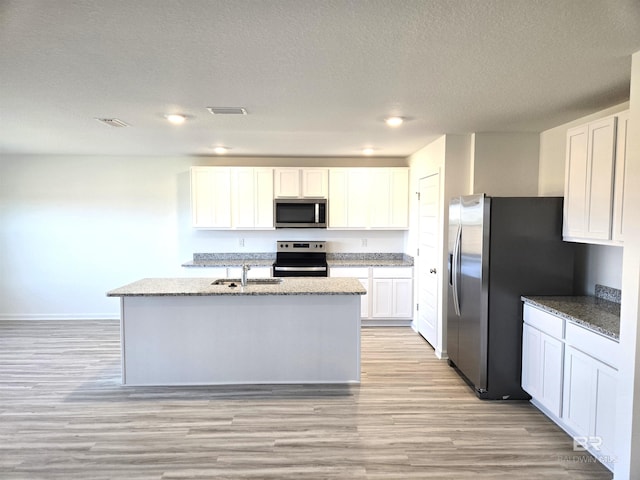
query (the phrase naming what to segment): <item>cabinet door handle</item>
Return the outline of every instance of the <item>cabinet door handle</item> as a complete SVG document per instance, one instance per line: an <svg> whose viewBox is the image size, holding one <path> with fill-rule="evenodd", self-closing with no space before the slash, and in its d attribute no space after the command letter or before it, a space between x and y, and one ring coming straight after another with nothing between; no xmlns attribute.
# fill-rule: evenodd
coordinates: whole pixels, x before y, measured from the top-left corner
<svg viewBox="0 0 640 480"><path fill-rule="evenodd" d="M437 273L437 272L436 268L431 268L429 271L429 273L433 274Z"/></svg>

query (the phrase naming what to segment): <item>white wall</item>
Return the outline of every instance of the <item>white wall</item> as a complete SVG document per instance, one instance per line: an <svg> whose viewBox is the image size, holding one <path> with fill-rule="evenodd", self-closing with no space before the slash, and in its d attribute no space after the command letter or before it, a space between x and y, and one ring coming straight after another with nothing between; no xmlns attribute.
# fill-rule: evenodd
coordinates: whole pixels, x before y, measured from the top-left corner
<svg viewBox="0 0 640 480"><path fill-rule="evenodd" d="M581 295L595 295L595 284L605 285L613 288L622 289L622 280L623 248L621 247L598 245L576 243L576 274L575 293Z"/></svg>
<svg viewBox="0 0 640 480"><path fill-rule="evenodd" d="M418 191L420 179L437 173L440 174L440 211L438 227L438 249L441 253L440 259L437 297L439 317L437 339L434 346L436 354L439 358L446 358L446 352L447 284L447 265L448 231L445 227L448 223L448 207L451 197L462 195L470 193L471 164L472 154L472 135L446 135L437 139L409 157L409 162L411 170L411 192ZM411 227L409 235L407 251L414 255L418 244L419 220L419 202L414 194L411 204ZM420 270L416 269L414 287L414 295L417 300L420 287L418 274ZM414 323L418 313L414 312Z"/></svg>
<svg viewBox="0 0 640 480"><path fill-rule="evenodd" d="M640 208L640 190L636 188L625 188L625 207L624 227L625 243L623 261L623 272L620 339L620 352L617 394L618 396L616 430L617 458L614 475L614 480L640 479L640 330L638 326L640 322ZM627 149L626 178L627 185L640 186L640 50L632 56L632 65L630 99L630 126L629 143Z"/></svg>
<svg viewBox="0 0 640 480"><path fill-rule="evenodd" d="M119 316L118 299L105 297L106 291L143 277L188 275L189 271L179 265L191 259L194 252L274 252L277 239L315 238L330 241L330 251L403 252L406 232L391 231L361 232L293 230L254 232L197 231L190 227L189 166L195 165L231 164L236 165L407 166L407 159L255 159L188 157L179 158L157 157L11 156L3 155L0 161L0 318L114 318ZM239 238L245 239L244 249L239 246ZM362 239L367 239L367 247L362 247Z"/></svg>
<svg viewBox="0 0 640 480"><path fill-rule="evenodd" d="M484 193L494 196L537 196L538 185L539 135L535 133L475 133L473 137L473 150L472 193Z"/></svg>

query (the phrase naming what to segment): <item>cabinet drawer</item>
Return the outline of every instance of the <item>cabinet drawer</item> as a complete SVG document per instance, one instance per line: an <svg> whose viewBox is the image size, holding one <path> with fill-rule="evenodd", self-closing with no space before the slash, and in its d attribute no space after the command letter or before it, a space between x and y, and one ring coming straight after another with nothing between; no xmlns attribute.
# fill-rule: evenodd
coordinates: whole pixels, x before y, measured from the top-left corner
<svg viewBox="0 0 640 480"><path fill-rule="evenodd" d="M338 267L336 268L332 267L329 273L331 277L349 277L364 278L368 278L369 274L369 267Z"/></svg>
<svg viewBox="0 0 640 480"><path fill-rule="evenodd" d="M532 306L526 304L524 305L523 314L524 322L553 337L559 339L564 338L564 334L565 320L561 318Z"/></svg>
<svg viewBox="0 0 640 480"><path fill-rule="evenodd" d="M566 344L571 346L616 369L618 368L619 343L615 341L571 322L567 322L566 331Z"/></svg>
<svg viewBox="0 0 640 480"><path fill-rule="evenodd" d="M412 278L412 268L402 267L373 267L372 278Z"/></svg>

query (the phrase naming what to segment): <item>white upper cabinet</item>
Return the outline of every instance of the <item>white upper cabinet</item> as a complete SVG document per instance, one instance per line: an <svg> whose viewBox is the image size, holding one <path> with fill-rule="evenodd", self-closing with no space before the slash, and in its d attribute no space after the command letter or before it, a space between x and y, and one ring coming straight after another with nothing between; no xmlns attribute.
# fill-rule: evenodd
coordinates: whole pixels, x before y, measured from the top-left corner
<svg viewBox="0 0 640 480"><path fill-rule="evenodd" d="M197 228L218 229L273 229L273 168L233 167L192 167L191 172L192 204L192 225Z"/></svg>
<svg viewBox="0 0 640 480"><path fill-rule="evenodd" d="M300 170L296 168L276 168L274 171L274 196L277 198L298 198L300 191Z"/></svg>
<svg viewBox="0 0 640 480"><path fill-rule="evenodd" d="M616 117L609 117L598 121L570 129L567 135L563 236L565 240L582 242L612 244L614 192L614 176L616 161L616 145L618 141L616 134Z"/></svg>
<svg viewBox="0 0 640 480"><path fill-rule="evenodd" d="M382 168L380 169L371 169L369 176L370 186L370 199L371 203L369 224L371 228L395 228L399 229L408 228L408 169L404 168Z"/></svg>
<svg viewBox="0 0 640 480"><path fill-rule="evenodd" d="M207 229L274 229L273 198L328 198L328 228L356 230L361 229L398 230L407 229L409 204L408 191L409 168L335 168L329 169L313 168L231 167L191 167L192 227Z"/></svg>
<svg viewBox="0 0 640 480"><path fill-rule="evenodd" d="M316 169L308 168L301 170L302 184L302 189L301 196L307 198L327 198L328 194L328 169Z"/></svg>
<svg viewBox="0 0 640 480"><path fill-rule="evenodd" d="M329 228L354 229L408 229L408 168L335 168L329 170Z"/></svg>
<svg viewBox="0 0 640 480"><path fill-rule="evenodd" d="M231 228L231 169L220 167L191 167L191 196L192 226L199 228Z"/></svg>
<svg viewBox="0 0 640 480"><path fill-rule="evenodd" d="M627 164L626 160L629 131L628 125L629 123L629 110L618 115L617 130L616 159L615 169L613 218L612 235L612 240L616 242L623 242L623 221L624 217L623 202L625 194L625 180Z"/></svg>
<svg viewBox="0 0 640 480"><path fill-rule="evenodd" d="M234 168L232 173L234 179L232 193L233 228L242 229L274 229L273 212L273 168L247 168Z"/></svg>
<svg viewBox="0 0 640 480"><path fill-rule="evenodd" d="M302 169L294 168L276 168L274 174L274 194L276 198L326 198L328 193L328 170L320 168L306 168Z"/></svg>

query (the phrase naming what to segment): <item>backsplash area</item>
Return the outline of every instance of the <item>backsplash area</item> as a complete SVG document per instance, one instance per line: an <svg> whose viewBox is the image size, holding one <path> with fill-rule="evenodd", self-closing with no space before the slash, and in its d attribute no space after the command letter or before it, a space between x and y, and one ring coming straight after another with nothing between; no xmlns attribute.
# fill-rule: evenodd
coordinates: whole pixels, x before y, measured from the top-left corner
<svg viewBox="0 0 640 480"><path fill-rule="evenodd" d="M604 299L612 302L620 304L621 302L621 290L615 288L604 286L596 283L595 288L595 296L598 298Z"/></svg>

